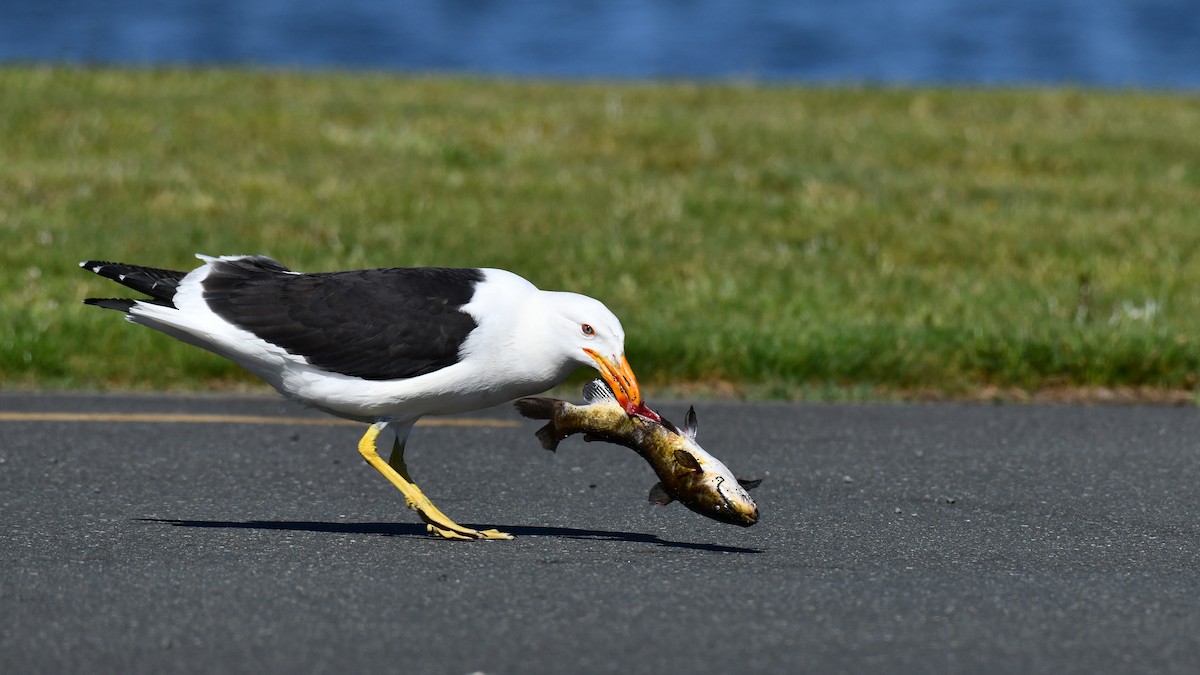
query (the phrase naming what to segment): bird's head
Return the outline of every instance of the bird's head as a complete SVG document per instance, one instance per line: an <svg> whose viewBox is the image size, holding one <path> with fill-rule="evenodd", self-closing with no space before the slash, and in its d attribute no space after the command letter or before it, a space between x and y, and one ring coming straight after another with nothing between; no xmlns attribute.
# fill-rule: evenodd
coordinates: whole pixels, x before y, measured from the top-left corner
<svg viewBox="0 0 1200 675"><path fill-rule="evenodd" d="M625 335L619 319L602 303L590 297L572 293L552 293L557 311L557 330L565 340L563 344L569 345L565 357L580 365L596 368L619 402L629 414L641 416L659 422L660 417L644 404L637 380L625 355L624 344Z"/></svg>

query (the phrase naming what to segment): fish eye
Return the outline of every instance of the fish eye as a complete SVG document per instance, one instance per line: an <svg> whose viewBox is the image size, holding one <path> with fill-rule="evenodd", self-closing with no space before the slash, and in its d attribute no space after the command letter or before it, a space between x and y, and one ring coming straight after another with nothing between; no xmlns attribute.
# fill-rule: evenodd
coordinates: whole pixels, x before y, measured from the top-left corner
<svg viewBox="0 0 1200 675"><path fill-rule="evenodd" d="M593 337L595 334L595 330L590 324L584 323L581 326L581 331L584 336L589 337Z"/></svg>

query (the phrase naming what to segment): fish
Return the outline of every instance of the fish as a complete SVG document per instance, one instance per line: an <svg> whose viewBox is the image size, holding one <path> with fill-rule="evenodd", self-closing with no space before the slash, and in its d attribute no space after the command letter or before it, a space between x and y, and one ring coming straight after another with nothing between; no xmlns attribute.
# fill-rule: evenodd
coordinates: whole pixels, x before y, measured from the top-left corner
<svg viewBox="0 0 1200 675"><path fill-rule="evenodd" d="M696 441L697 419L694 407L689 407L682 430L664 419L629 413L620 404L606 383L597 379L586 384L583 391L586 404L581 406L563 400L543 397L526 397L515 401L516 410L524 417L549 421L535 433L545 449L555 451L562 440L574 434L582 433L586 441L604 441L631 448L650 464L660 481L650 490L649 501L662 506L676 500L692 511L721 522L747 527L754 525L759 517L758 506L747 491L761 484L761 480L741 480L736 478L723 463L704 450Z"/></svg>

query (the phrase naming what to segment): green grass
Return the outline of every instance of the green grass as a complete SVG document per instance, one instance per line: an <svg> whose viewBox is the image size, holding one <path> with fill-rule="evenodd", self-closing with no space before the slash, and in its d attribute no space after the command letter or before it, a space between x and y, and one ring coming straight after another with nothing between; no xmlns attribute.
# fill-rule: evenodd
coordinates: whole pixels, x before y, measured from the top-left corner
<svg viewBox="0 0 1200 675"><path fill-rule="evenodd" d="M0 374L5 387L240 387L251 379L215 357L78 303L83 296L113 294L115 289L75 266L88 257L187 269L195 254L267 253L300 270L409 265L499 266L518 272L544 288L582 290L608 303L626 324L630 359L648 387L709 386L785 398L832 390L970 392L982 387L1135 386L1194 389L1200 360L1200 97L1063 90L1005 91L605 83L575 84L361 75L204 71L132 71L10 67L0 69Z"/></svg>

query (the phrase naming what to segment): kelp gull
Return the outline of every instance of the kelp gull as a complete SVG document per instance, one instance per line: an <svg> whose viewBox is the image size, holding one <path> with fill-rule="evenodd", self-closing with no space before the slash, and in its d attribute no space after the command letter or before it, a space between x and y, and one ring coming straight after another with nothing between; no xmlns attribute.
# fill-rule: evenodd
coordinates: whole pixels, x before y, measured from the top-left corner
<svg viewBox="0 0 1200 675"><path fill-rule="evenodd" d="M407 502L436 534L453 539L512 538L506 533L462 527L441 513L410 479L403 457L405 444L415 422L424 415L447 414L482 408L545 391L582 365L597 368L629 413L657 417L643 404L636 379L624 354L624 333L618 318L596 299L574 293L543 291L518 275L500 269L396 268L300 274L265 256L198 256L204 263L190 273L100 261L83 261L83 268L149 296L145 299L88 298L85 303L124 312L127 319L230 359L266 381L288 397L337 416L371 424L358 446L365 459L404 493ZM388 463L377 454L376 439L385 428L396 434Z"/></svg>

